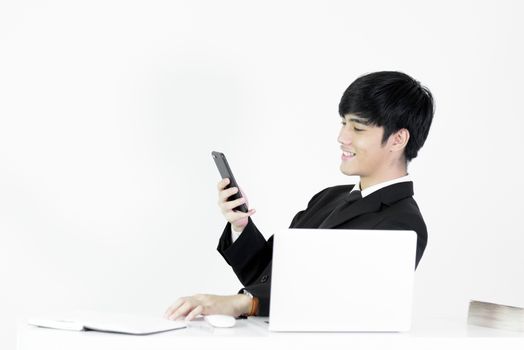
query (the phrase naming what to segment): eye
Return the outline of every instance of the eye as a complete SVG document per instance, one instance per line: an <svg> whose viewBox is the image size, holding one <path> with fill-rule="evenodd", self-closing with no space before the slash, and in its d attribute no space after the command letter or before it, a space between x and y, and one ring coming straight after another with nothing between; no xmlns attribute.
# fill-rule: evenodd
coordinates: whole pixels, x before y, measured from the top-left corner
<svg viewBox="0 0 524 350"><path fill-rule="evenodd" d="M363 131L364 131L364 129L360 129L356 127L353 127L354 131L358 132Z"/></svg>
<svg viewBox="0 0 524 350"><path fill-rule="evenodd" d="M344 119L343 121L342 119L341 124L345 126L346 125L346 121Z"/></svg>

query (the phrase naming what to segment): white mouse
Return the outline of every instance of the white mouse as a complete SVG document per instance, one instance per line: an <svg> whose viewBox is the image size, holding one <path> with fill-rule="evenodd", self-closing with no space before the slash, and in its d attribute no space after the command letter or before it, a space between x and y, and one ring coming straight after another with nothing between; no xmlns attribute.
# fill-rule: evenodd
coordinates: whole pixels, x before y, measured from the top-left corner
<svg viewBox="0 0 524 350"><path fill-rule="evenodd" d="M232 316L219 314L216 314L212 315L205 315L204 318L208 323L214 327L219 328L229 328L234 326L236 322L235 318Z"/></svg>

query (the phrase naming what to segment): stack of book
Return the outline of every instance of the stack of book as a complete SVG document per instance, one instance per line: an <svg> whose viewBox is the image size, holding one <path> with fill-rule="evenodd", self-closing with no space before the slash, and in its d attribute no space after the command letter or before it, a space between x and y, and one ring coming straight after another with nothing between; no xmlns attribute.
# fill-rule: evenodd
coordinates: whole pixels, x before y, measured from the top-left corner
<svg viewBox="0 0 524 350"><path fill-rule="evenodd" d="M472 300L469 305L468 318L468 324L485 327L524 332L524 308Z"/></svg>

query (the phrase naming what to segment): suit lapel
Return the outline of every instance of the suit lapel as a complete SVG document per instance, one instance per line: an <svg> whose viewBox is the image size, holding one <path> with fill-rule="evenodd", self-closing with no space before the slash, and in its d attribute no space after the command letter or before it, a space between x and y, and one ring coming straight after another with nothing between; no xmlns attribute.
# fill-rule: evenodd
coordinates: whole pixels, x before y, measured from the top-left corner
<svg viewBox="0 0 524 350"><path fill-rule="evenodd" d="M379 211L383 203L389 205L407 197L413 196L413 182L402 182L385 187L373 193L350 205L338 208L322 222L319 228L333 228L353 219L364 214L371 213Z"/></svg>

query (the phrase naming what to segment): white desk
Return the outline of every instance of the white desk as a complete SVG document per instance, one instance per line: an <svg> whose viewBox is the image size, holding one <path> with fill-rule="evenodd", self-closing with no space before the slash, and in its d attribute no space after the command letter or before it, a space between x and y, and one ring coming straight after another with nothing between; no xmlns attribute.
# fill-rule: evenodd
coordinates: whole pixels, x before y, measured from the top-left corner
<svg viewBox="0 0 524 350"><path fill-rule="evenodd" d="M312 348L325 350L338 349L384 349L391 350L400 349L404 350L415 349L419 350L436 349L502 349L506 350L517 349L524 350L524 333L505 331L467 325L464 321L451 320L443 318L414 323L411 331L404 333L274 333L267 330L266 318L251 318L247 320L238 320L235 328L225 329L214 329L203 321L195 321L189 328L145 336L136 336L94 332L80 332L45 329L27 325L23 322L19 322L17 332L17 350L69 349L82 350L117 350L204 349L287 349L300 350L304 348Z"/></svg>

